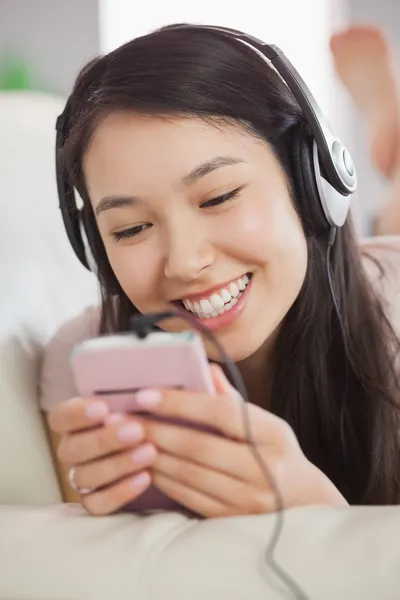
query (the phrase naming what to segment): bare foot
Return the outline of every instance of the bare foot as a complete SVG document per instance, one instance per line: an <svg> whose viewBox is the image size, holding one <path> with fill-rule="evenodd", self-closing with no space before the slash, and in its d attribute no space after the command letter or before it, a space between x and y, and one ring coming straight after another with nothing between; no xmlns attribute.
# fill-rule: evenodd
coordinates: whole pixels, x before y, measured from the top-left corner
<svg viewBox="0 0 400 600"><path fill-rule="evenodd" d="M391 177L393 170L397 167L400 156L400 108L399 93L393 68L391 54L386 39L381 31L373 26L354 26L343 32L332 36L330 45L337 74L349 92L366 122L371 146L370 152L373 162L385 177Z"/></svg>

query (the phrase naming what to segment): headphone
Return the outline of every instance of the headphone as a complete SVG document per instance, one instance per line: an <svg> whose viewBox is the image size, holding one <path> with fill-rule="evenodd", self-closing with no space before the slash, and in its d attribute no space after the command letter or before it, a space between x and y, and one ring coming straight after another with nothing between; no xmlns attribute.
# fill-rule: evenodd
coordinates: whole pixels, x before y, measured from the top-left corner
<svg viewBox="0 0 400 600"><path fill-rule="evenodd" d="M307 128L299 127L291 139L292 168L295 189L298 196L306 201L319 230L329 229L334 232L345 223L350 207L350 199L357 186L357 177L354 164L347 149L332 131L312 94L299 74L284 54L277 46L267 44L252 36L237 30L216 26L201 26L184 24L171 26L168 29L201 29L210 30L243 43L276 69L296 99L306 120ZM97 272L97 267L91 249L93 245L93 235L87 223L87 216L84 209L78 208L73 187L68 180L66 172L60 156L67 134L67 125L71 110L71 101L69 97L63 112L58 118L56 124L56 170L59 205L68 238L78 258L87 269Z"/></svg>

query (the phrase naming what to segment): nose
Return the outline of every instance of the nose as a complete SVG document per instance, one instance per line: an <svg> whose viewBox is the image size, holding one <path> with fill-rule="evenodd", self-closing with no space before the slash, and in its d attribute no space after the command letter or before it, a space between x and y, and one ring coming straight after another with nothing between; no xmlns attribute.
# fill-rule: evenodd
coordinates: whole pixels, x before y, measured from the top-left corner
<svg viewBox="0 0 400 600"><path fill-rule="evenodd" d="M198 224L191 226L182 223L180 227L175 227L169 231L168 238L166 242L166 254L164 272L166 278L171 279L179 280L183 282L190 282L196 279L202 271L213 264L214 258L213 246L207 235L207 232Z"/></svg>

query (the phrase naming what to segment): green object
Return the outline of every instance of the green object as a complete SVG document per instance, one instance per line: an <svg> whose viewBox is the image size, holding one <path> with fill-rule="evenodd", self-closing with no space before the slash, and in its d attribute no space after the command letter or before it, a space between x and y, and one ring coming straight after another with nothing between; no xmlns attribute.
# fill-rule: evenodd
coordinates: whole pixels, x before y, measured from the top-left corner
<svg viewBox="0 0 400 600"><path fill-rule="evenodd" d="M26 66L21 64L22 65L15 65L12 67L7 69L3 77L3 89L10 90L25 90L31 88L31 79L30 75L29 70Z"/></svg>
<svg viewBox="0 0 400 600"><path fill-rule="evenodd" d="M53 86L47 82L42 81L37 68L32 65L32 61L21 52L0 47L0 91L22 91L26 90L37 91L48 93L57 93Z"/></svg>
<svg viewBox="0 0 400 600"><path fill-rule="evenodd" d="M0 72L0 89L5 90L24 90L33 89L32 75L28 65L14 57L4 57L3 63L3 67Z"/></svg>

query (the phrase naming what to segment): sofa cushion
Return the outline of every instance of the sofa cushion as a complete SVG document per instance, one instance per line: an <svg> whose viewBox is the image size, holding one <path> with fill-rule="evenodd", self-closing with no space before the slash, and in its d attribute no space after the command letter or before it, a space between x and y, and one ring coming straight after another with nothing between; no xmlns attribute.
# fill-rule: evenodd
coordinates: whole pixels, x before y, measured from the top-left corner
<svg viewBox="0 0 400 600"><path fill-rule="evenodd" d="M276 515L240 517L199 521L174 513L142 517L130 514L98 518L89 517L79 505L61 505L47 508L0 507L0 599L22 598L29 600L232 600L279 600L295 598L276 577L266 561L266 550L276 524ZM282 531L274 556L278 565L300 586L309 600L397 600L400 588L400 553L398 549L398 532L400 528L400 507L369 507L347 508L307 507L285 512Z"/></svg>
<svg viewBox="0 0 400 600"><path fill-rule="evenodd" d="M38 385L43 349L62 324L81 313L85 306L94 304L98 299L97 283L94 277L81 266L68 243L58 206L54 163L55 121L63 106L62 99L37 93L11 93L0 93L0 279L3 286L0 295L0 427L1 450L0 455L0 502L19 503L54 502L60 498L59 488L39 408Z"/></svg>

